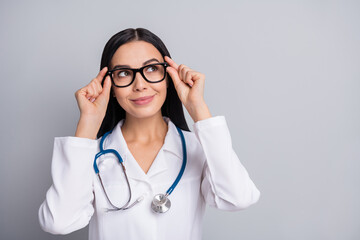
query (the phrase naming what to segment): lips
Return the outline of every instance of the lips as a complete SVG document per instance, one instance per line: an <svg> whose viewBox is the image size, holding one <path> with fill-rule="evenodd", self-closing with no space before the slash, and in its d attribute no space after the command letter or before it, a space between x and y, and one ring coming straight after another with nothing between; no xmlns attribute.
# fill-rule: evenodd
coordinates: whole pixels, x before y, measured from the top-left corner
<svg viewBox="0 0 360 240"><path fill-rule="evenodd" d="M131 99L131 101L138 105L143 105L148 103L151 102L154 97L154 95L152 96L147 96L134 99Z"/></svg>

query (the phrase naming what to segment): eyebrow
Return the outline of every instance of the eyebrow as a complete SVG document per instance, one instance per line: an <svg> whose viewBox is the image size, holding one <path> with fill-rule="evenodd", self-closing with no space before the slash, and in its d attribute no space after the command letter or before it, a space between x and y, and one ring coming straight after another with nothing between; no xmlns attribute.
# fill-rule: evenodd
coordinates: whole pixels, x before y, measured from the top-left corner
<svg viewBox="0 0 360 240"><path fill-rule="evenodd" d="M144 66L150 63L156 61L154 62L158 62L160 61L155 58L151 58L153 59L150 59L146 61L141 65ZM118 68L132 68L128 65L115 65L113 68L113 69Z"/></svg>

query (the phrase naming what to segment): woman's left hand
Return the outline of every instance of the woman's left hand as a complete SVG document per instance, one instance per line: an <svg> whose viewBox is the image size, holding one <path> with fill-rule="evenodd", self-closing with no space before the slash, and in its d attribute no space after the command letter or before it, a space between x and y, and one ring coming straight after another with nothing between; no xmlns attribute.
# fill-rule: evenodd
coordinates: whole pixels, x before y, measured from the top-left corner
<svg viewBox="0 0 360 240"><path fill-rule="evenodd" d="M168 73L172 79L176 90L181 101L184 105L187 110L194 121L195 122L211 117L210 112L204 100L203 93L204 93L205 75L199 72L197 72L182 64L180 65L176 64L172 59L165 55L165 60L170 66L166 68Z"/></svg>

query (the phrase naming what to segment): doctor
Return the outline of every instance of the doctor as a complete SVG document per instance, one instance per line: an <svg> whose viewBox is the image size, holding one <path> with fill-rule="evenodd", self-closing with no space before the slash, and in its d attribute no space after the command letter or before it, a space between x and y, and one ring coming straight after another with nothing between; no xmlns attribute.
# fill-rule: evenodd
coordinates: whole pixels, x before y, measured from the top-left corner
<svg viewBox="0 0 360 240"><path fill-rule="evenodd" d="M203 97L205 75L193 70L183 64L179 65L172 60L163 42L151 32L142 28L124 30L116 34L109 40L104 49L101 62L101 71L88 85L77 91L75 95L80 111L80 117L74 137L55 137L52 161L52 174L53 182L39 210L39 221L43 230L55 234L67 234L82 228L89 224L89 240L131 239L202 239L202 222L206 204L224 210L234 211L244 209L258 201L260 193L254 184L232 148L231 138L224 116L212 117ZM177 184L173 190L162 199L157 199L158 203L164 203L161 213L154 211L154 196L159 193L165 193L177 180ZM184 117L183 104L194 122L194 132L190 132ZM119 153L124 169L115 154L105 154L94 159L102 148L114 150Z"/></svg>

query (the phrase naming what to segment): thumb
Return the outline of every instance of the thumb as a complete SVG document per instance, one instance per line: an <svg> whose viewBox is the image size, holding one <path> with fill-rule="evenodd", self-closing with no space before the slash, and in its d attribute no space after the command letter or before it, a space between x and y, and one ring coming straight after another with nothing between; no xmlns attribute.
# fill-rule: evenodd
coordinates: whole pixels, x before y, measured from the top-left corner
<svg viewBox="0 0 360 240"><path fill-rule="evenodd" d="M178 89L179 86L180 88L183 83L180 79L180 78L178 74L177 70L176 70L172 67L167 67L166 71L168 72L174 83L175 88Z"/></svg>
<svg viewBox="0 0 360 240"><path fill-rule="evenodd" d="M105 78L103 86L102 91L98 97L97 100L104 101L102 100L106 100L106 102L109 98L111 87L111 83L110 76L106 76L106 78Z"/></svg>

